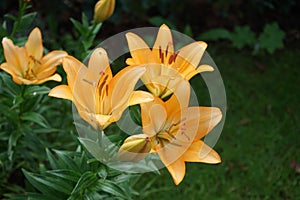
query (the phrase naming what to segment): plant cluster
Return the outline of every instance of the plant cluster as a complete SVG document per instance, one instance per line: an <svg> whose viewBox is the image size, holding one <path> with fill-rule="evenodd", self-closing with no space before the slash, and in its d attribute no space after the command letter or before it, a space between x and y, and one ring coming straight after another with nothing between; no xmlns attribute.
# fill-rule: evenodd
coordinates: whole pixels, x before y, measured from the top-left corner
<svg viewBox="0 0 300 200"><path fill-rule="evenodd" d="M66 40L65 49L50 51L44 46L42 32L39 27L31 28L37 13L25 13L30 7L27 1L19 0L19 11L17 16L8 14L1 27L2 45L0 72L0 113L1 125L0 140L1 144L0 163L1 172L0 192L3 198L18 199L26 198L39 199L132 199L136 196L142 196L145 188L138 191L134 189L140 176L130 172L129 168L137 168L158 173L157 161L167 169L176 185L181 183L186 173L185 162L198 162L214 164L222 162L219 154L204 142L204 137L221 121L223 113L219 107L190 105L191 91L190 80L199 73L207 72L212 73L215 69L208 64L201 62L207 46L205 42L199 41L191 43L178 49L168 26L163 24L159 27L153 47L149 47L144 38L132 32L125 33L130 56L119 66L120 70L116 72L112 69L109 56L104 48L90 49L96 45L95 38L101 27L102 22L114 14L115 0L101 0L94 6L94 19L90 20L83 13L81 22L71 18L75 33L72 40L68 34L63 36ZM141 129L139 133L130 135L118 127L118 123L123 117L127 108ZM144 87L136 88L137 81L143 81ZM31 29L28 37L19 36ZM81 61L89 55L88 63ZM74 105L72 113L71 101ZM57 82L63 82L59 86Z"/></svg>

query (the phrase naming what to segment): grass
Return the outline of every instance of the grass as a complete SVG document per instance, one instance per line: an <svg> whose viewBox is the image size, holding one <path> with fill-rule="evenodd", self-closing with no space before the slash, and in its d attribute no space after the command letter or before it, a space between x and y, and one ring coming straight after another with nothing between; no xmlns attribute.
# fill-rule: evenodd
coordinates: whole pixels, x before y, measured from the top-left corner
<svg viewBox="0 0 300 200"><path fill-rule="evenodd" d="M152 193L146 199L151 200L153 196L157 199L263 199L296 199L300 197L300 173L294 168L295 163L300 163L300 112L299 99L300 74L299 70L300 62L300 51L287 49L279 51L273 55L266 55L255 57L246 51L240 51L216 49L212 49L212 55L222 75L226 89L228 106L226 121L221 137L214 148L222 156L222 163L218 165L211 165L196 163L188 163L186 176L180 186L175 186L166 169L162 170L162 175L158 177L152 188L146 192ZM147 182L152 175L147 173L142 181Z"/></svg>

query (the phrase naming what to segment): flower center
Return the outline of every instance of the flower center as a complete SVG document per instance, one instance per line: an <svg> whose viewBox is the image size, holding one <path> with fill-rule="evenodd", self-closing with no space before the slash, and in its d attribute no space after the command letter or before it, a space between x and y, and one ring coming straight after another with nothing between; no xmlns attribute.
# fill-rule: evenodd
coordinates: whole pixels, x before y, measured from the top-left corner
<svg viewBox="0 0 300 200"><path fill-rule="evenodd" d="M28 67L26 71L25 72L24 78L29 80L33 80L36 79L36 75L34 71L34 68L36 68L35 65L41 65L41 62L34 58L34 56L30 55L29 58L28 63Z"/></svg>
<svg viewBox="0 0 300 200"><path fill-rule="evenodd" d="M176 141L177 139L178 134L184 135L189 142L190 140L190 138L186 132L187 128L186 127L186 123L184 123L185 119L186 118L184 118L179 121L179 122L171 124L168 128L161 131L155 136L156 142L160 147L164 147L167 143L170 143L174 145L181 146L181 144L179 144L179 141Z"/></svg>
<svg viewBox="0 0 300 200"><path fill-rule="evenodd" d="M166 64L170 65L175 62L177 57L179 53L179 51L176 52L168 56L168 52L169 46L173 45L172 44L168 44L164 52L163 51L161 46L159 46L159 57L161 61L161 63L164 63L164 65L166 60L167 63Z"/></svg>

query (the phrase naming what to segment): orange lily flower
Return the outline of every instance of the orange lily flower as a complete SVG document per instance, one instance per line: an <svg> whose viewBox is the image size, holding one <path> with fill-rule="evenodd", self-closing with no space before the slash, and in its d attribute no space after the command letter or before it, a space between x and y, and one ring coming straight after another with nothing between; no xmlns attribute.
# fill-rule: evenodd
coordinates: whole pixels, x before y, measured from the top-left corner
<svg viewBox="0 0 300 200"><path fill-rule="evenodd" d="M57 68L57 65L61 64L62 58L68 54L64 51L53 51L44 56L43 55L44 48L43 48L41 32L39 28L34 28L30 34L27 41L23 47L15 46L11 40L5 37L2 41L6 62L1 64L0 68L5 71L11 75L14 82L18 84L24 84L28 85L33 84L40 84L52 80L60 82L62 77L58 74L54 74Z"/></svg>
<svg viewBox="0 0 300 200"><path fill-rule="evenodd" d="M178 185L183 179L186 171L185 162L190 162L217 163L221 162L220 156L210 147L204 143L201 139L209 133L220 121L222 117L222 114L219 108L213 107L188 107L189 97L189 85L185 82L180 82L180 85L168 101L164 102L159 98L155 97L154 102L145 103L141 104L141 114L143 129L143 134L134 135L129 137L125 140L118 153L119 159L123 161L138 161L146 157L148 152L157 153L163 163L167 168L173 178L175 184Z"/></svg>
<svg viewBox="0 0 300 200"><path fill-rule="evenodd" d="M81 117L95 127L99 126L103 129L105 128L113 122L119 120L123 112L128 106L151 101L153 100L153 96L149 93L141 91L133 91L136 83L139 79L141 75L145 72L145 68L141 67L128 67L122 70L113 77L110 67L108 57L106 51L101 48L97 48L92 54L88 64L88 68L78 60L71 56L66 56L63 60L63 67L67 75L68 85L61 85L54 88L50 91L49 96L71 100L75 105Z"/></svg>
<svg viewBox="0 0 300 200"><path fill-rule="evenodd" d="M177 86L179 79L174 80L174 73L176 72L187 80L191 79L195 75L202 72L213 71L214 69L210 66L205 64L199 66L199 63L204 53L207 46L206 42L198 41L187 45L175 52L174 47L171 30L166 25L162 25L159 30L154 44L151 50L144 40L134 33L127 33L126 36L132 58L128 58L126 62L129 66L140 65L148 65L147 70L141 78L151 92L156 96L163 98L171 94L173 89L172 86Z"/></svg>

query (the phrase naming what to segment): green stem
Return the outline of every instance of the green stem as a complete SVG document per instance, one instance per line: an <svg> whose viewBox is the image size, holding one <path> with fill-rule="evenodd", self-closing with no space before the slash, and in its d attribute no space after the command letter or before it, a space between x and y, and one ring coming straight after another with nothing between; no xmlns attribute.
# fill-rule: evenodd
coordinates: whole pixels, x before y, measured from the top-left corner
<svg viewBox="0 0 300 200"><path fill-rule="evenodd" d="M14 24L13 29L11 35L12 38L18 29L20 25L22 18L24 15L24 13L27 7L26 3L22 0L19 0L19 5L18 16L16 22Z"/></svg>

